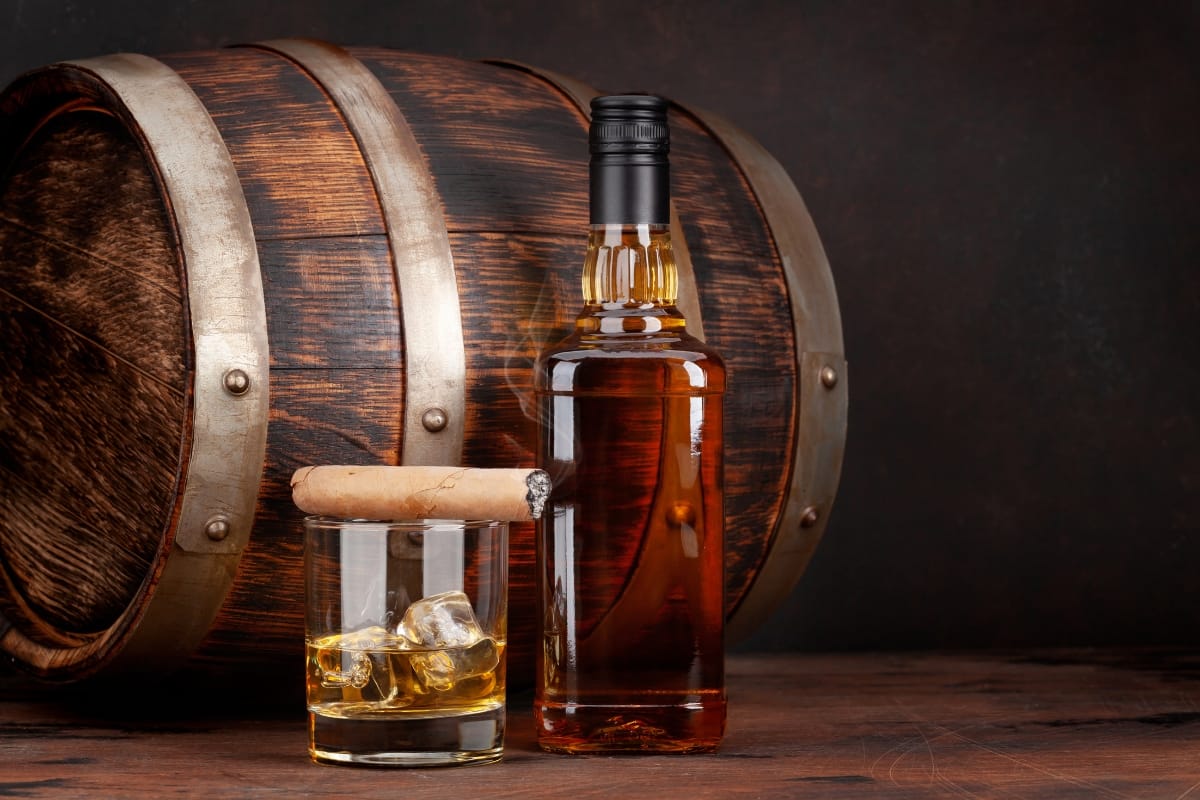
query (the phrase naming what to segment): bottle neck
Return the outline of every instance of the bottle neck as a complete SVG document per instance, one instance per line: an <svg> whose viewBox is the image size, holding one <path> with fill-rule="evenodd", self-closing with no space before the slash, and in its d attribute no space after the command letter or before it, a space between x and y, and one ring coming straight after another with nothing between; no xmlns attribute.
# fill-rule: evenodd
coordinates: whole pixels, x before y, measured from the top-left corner
<svg viewBox="0 0 1200 800"><path fill-rule="evenodd" d="M587 252L584 264L582 287L585 305L576 325L581 331L599 333L650 333L684 328L684 319L675 306L678 288L678 273L671 245L669 226L665 224L593 224L590 228Z"/></svg>
<svg viewBox="0 0 1200 800"><path fill-rule="evenodd" d="M623 152L617 153L593 154L590 163L590 224L597 225L629 224L640 223L664 225L669 224L669 201L670 195L669 164L665 153L644 153Z"/></svg>

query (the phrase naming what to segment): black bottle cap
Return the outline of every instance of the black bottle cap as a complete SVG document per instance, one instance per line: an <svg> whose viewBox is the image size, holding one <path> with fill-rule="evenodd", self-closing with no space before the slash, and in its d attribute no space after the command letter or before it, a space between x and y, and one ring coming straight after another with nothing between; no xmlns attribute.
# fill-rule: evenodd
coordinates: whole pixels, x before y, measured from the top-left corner
<svg viewBox="0 0 1200 800"><path fill-rule="evenodd" d="M651 95L608 95L594 98L591 103L592 119L589 138L590 150L593 155L627 153L668 154L670 141L667 115L668 103L662 98Z"/></svg>
<svg viewBox="0 0 1200 800"><path fill-rule="evenodd" d="M625 94L598 96L591 101L592 119L589 134L591 189L590 223L595 224L667 224L669 220L669 173L668 156L670 144L667 101L654 95Z"/></svg>

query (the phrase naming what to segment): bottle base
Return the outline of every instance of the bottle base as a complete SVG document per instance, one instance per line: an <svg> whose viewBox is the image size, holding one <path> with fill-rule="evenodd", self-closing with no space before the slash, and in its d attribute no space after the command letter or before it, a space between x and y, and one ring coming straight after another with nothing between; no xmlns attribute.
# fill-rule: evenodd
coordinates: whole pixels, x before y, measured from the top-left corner
<svg viewBox="0 0 1200 800"><path fill-rule="evenodd" d="M705 742L641 741L636 743L622 742L623 743L568 740L553 737L537 741L541 751L549 753L575 755L584 755L657 754L661 755L674 754L678 755L716 753L721 741Z"/></svg>
<svg viewBox="0 0 1200 800"><path fill-rule="evenodd" d="M572 704L540 704L535 709L538 726L537 745L546 752L573 754L686 754L715 752L721 743L725 725L725 706L723 701L718 704L711 703L664 706L603 706Z"/></svg>

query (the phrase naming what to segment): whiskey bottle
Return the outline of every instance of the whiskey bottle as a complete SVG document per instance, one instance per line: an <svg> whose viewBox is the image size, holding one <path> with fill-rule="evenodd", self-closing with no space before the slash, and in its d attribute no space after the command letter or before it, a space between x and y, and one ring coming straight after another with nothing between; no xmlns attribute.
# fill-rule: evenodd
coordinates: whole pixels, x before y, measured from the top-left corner
<svg viewBox="0 0 1200 800"><path fill-rule="evenodd" d="M590 227L582 281L583 306L570 336L538 357L534 374L539 411L539 459L555 482L537 541L541 644L538 655L535 712L539 747L550 752L705 752L717 749L725 728L722 406L726 370L717 352L689 334L676 302L678 279L669 226L669 133L666 101L649 95L611 95L593 99L590 135Z"/></svg>

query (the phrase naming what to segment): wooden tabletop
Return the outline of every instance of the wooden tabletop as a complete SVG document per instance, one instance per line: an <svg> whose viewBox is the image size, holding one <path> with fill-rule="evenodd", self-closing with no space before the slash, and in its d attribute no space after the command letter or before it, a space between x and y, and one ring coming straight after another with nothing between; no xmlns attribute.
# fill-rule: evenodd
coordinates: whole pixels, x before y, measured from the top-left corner
<svg viewBox="0 0 1200 800"><path fill-rule="evenodd" d="M285 797L430 798L739 798L1159 798L1200 800L1200 651L1044 651L1033 653L956 654L952 653L734 656L729 659L730 718L727 739L719 754L704 756L567 757L542 754L533 743L529 693L511 696L506 757L500 764L456 768L397 770L315 765L307 759L303 709L236 713L207 701L201 708L187 703L188 685L169 685L151 696L135 698L126 713L87 700L87 694L35 686L11 675L0 680L0 798Z"/></svg>

